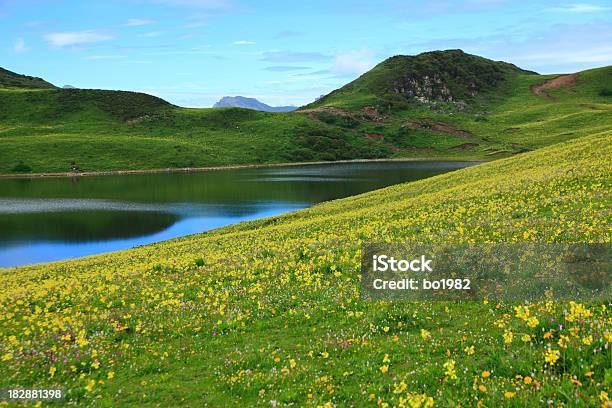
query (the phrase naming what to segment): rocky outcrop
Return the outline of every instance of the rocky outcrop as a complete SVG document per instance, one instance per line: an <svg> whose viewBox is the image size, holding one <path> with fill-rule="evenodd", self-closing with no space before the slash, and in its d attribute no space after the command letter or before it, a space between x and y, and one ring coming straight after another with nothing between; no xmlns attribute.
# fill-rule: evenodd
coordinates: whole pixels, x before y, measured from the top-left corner
<svg viewBox="0 0 612 408"><path fill-rule="evenodd" d="M393 86L393 91L397 94L402 94L408 97L414 97L421 102L425 103L430 101L453 102L454 100L451 91L439 74L433 74L432 76L426 75L422 77L407 76L394 81ZM472 89L470 93L473 97L477 94L473 84L471 84Z"/></svg>

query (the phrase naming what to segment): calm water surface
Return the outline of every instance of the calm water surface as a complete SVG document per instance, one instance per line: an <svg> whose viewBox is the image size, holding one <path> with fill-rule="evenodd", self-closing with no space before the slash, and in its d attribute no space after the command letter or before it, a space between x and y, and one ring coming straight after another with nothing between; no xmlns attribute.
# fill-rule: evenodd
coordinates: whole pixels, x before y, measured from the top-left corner
<svg viewBox="0 0 612 408"><path fill-rule="evenodd" d="M275 215L304 208L320 202L354 195L398 183L420 179L475 164L471 162L418 162L351 163L248 169L239 169L192 173L175 173L58 178L14 179L0 180L0 267L15 266L70 258L123 249L204 231L242 221Z"/></svg>

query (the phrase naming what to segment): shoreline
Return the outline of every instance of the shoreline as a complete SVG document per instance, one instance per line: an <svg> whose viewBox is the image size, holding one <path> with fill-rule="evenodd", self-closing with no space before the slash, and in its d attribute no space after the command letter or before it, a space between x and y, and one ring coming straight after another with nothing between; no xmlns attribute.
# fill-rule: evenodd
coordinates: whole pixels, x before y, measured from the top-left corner
<svg viewBox="0 0 612 408"><path fill-rule="evenodd" d="M485 162L489 160L445 157L416 157L414 158L395 158L373 159L358 159L331 161L299 162L272 163L262 164L248 164L226 165L199 167L166 168L131 170L117 170L95 171L73 172L55 172L33 173L11 174L0 174L0 179L17 179L40 178L75 177L122 175L141 174L172 173L204 172L211 171L260 168L286 167L328 164L359 163L390 162L433 161L481 162Z"/></svg>

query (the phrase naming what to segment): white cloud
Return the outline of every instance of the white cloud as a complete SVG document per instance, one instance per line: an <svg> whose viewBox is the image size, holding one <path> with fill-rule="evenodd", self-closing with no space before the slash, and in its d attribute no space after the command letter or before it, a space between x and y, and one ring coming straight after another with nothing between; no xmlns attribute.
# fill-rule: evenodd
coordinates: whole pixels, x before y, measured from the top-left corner
<svg viewBox="0 0 612 408"><path fill-rule="evenodd" d="M238 40L240 41L235 41L234 40L233 45L251 45L256 43L254 41L242 40Z"/></svg>
<svg viewBox="0 0 612 408"><path fill-rule="evenodd" d="M346 76L359 75L369 70L376 64L373 53L367 49L363 49L359 50L356 50L345 53L339 54L334 58L332 71L339 76Z"/></svg>
<svg viewBox="0 0 612 408"><path fill-rule="evenodd" d="M610 7L606 7L598 5L582 3L572 4L567 6L561 7L557 7L550 9L553 11L565 12L580 13L586 13L606 11L611 9Z"/></svg>
<svg viewBox="0 0 612 408"><path fill-rule="evenodd" d="M13 51L16 53L23 53L28 51L29 49L30 48L26 47L25 40L24 42L23 38L18 38L15 42L13 47Z"/></svg>
<svg viewBox="0 0 612 408"><path fill-rule="evenodd" d="M80 46L108 40L112 39L113 37L107 34L93 30L85 30L87 31L69 32L60 32L48 33L43 36L43 39L52 47L57 48L61 48L69 46Z"/></svg>
<svg viewBox="0 0 612 408"><path fill-rule="evenodd" d="M139 26L148 25L154 23L154 21L153 20L145 19L139 19L136 18L132 19L128 19L125 23L124 25L127 26Z"/></svg>

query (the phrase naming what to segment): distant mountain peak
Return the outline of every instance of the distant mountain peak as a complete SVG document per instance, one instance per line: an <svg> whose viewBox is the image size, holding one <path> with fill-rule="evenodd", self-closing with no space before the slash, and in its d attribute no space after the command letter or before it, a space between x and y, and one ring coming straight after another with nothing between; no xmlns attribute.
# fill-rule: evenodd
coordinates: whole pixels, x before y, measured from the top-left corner
<svg viewBox="0 0 612 408"><path fill-rule="evenodd" d="M254 98L250 98L241 96L223 96L218 102L213 105L213 108L236 107L256 110L260 111L273 112L288 112L298 109L294 106L280 106L276 107L270 106Z"/></svg>

